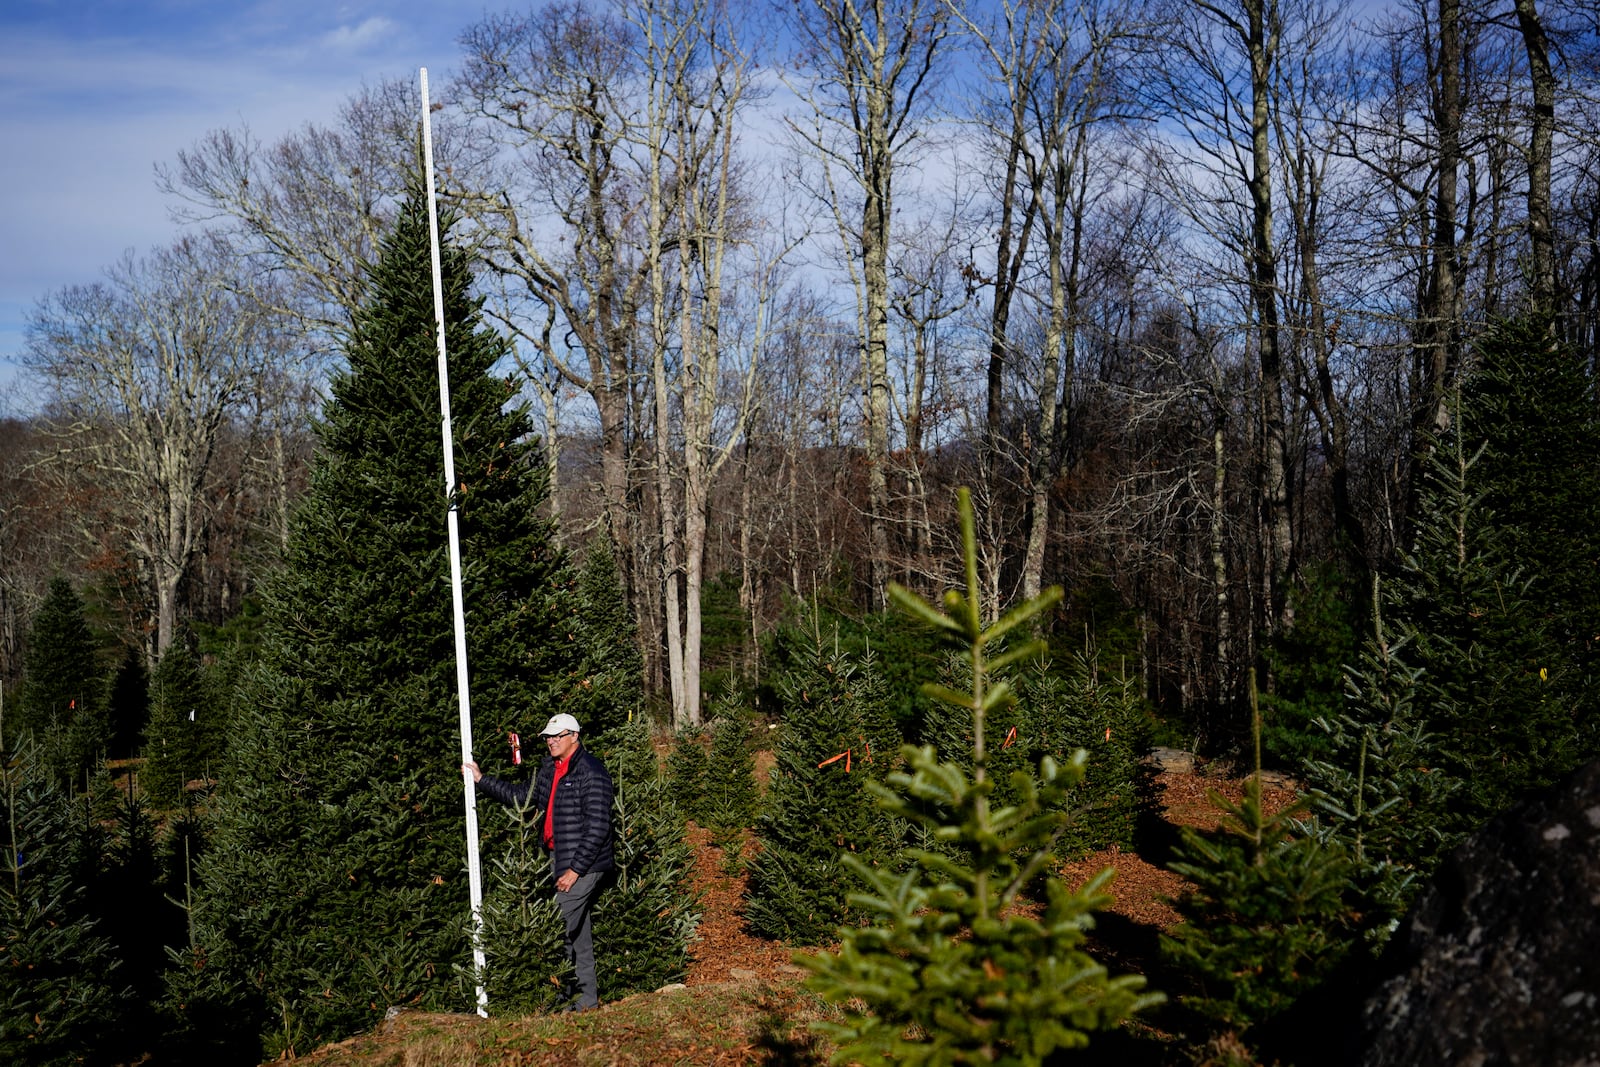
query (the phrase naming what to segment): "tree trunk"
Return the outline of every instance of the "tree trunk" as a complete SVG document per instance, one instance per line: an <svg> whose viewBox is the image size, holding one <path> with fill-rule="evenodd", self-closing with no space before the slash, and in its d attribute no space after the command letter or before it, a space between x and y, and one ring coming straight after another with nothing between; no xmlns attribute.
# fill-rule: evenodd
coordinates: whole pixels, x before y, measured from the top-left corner
<svg viewBox="0 0 1600 1067"><path fill-rule="evenodd" d="M1548 313L1556 308L1556 280L1551 195L1552 150L1555 115L1556 79L1551 66L1549 43L1534 0L1514 0L1518 23L1528 60L1533 104L1528 160L1527 222L1531 255L1531 304L1536 310Z"/></svg>
<svg viewBox="0 0 1600 1067"><path fill-rule="evenodd" d="M1422 465L1430 448L1429 439L1447 425L1446 398L1449 381L1459 363L1460 271L1457 231L1459 200L1458 174L1462 157L1460 140L1462 107L1461 72L1462 57L1460 0L1438 0L1439 18L1437 68L1433 73L1433 118L1437 139L1437 179L1432 218L1432 253L1429 274L1418 316L1414 347L1413 458L1407 515L1414 515Z"/></svg>
<svg viewBox="0 0 1600 1067"><path fill-rule="evenodd" d="M1290 624L1286 579L1292 565L1293 548L1288 470L1288 447L1285 421L1276 252L1273 243L1273 205L1271 183L1271 78L1276 58L1277 36L1266 6L1273 0L1245 0L1248 30L1247 46L1251 69L1251 173L1248 182L1252 207L1251 254L1250 258L1251 294L1257 318L1262 422L1262 466L1261 491L1267 547L1267 601L1273 630Z"/></svg>

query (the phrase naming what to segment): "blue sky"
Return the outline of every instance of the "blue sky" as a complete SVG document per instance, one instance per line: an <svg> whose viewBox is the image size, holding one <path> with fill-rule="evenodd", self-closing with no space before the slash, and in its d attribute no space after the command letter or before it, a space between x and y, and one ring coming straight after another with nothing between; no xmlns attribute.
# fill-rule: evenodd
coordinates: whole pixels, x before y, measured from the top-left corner
<svg viewBox="0 0 1600 1067"><path fill-rule="evenodd" d="M26 313L38 298L65 285L92 282L127 249L143 252L178 233L168 217L169 200L156 191L153 171L213 128L245 126L267 143L307 122L328 122L351 92L387 77L414 77L423 65L437 87L456 64L458 34L485 12L482 5L425 4L414 0L310 0L118 2L114 0L6 0L0 7L0 180L6 193L0 215L0 414L28 409L11 359L21 350Z"/></svg>

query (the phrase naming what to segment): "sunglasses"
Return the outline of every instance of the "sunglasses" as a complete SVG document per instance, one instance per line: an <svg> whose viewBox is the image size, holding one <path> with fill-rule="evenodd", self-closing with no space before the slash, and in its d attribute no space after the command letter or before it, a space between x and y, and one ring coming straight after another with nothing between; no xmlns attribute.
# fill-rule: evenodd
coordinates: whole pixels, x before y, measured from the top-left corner
<svg viewBox="0 0 1600 1067"><path fill-rule="evenodd" d="M574 731L567 731L553 735L545 735L544 739L547 743L574 736Z"/></svg>

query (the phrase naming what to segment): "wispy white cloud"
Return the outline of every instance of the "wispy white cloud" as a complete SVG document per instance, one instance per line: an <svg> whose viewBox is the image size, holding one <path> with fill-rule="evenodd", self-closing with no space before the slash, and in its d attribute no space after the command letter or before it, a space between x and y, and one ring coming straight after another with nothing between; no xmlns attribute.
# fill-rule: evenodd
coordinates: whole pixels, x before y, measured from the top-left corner
<svg viewBox="0 0 1600 1067"><path fill-rule="evenodd" d="M269 0L256 6L199 4L177 0L146 0L145 4L65 5L24 1L0 8L0 186L7 194L7 209L0 213L0 387L8 376L6 364L22 345L22 323L34 300L64 285L93 281L128 248L144 251L177 235L165 200L154 185L154 168L218 127L245 127L267 143L307 122L329 121L353 91L384 78L414 76L419 65L441 72L457 60L455 38L468 20L443 5L355 0L336 5L310 0Z"/></svg>
<svg viewBox="0 0 1600 1067"><path fill-rule="evenodd" d="M322 37L322 42L325 46L338 50L362 50L392 35L397 25L387 17L375 16L366 19L355 25L343 25Z"/></svg>

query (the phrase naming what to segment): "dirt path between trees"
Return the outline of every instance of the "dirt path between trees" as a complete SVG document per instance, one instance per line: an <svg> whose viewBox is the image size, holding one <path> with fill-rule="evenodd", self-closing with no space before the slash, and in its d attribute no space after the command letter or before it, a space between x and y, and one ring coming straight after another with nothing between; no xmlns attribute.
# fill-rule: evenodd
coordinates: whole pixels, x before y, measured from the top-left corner
<svg viewBox="0 0 1600 1067"><path fill-rule="evenodd" d="M1107 890L1113 899L1108 915L1160 931L1177 921L1177 914L1166 901L1181 892L1184 880L1161 865L1180 825L1208 830L1218 824L1221 814L1208 798L1213 791L1237 804L1243 797L1245 781L1166 770L1155 777L1161 815L1171 831L1165 839L1156 834L1151 850L1164 854L1149 856L1112 847L1063 865L1060 877L1074 889L1108 866L1117 872ZM741 912L746 884L745 875L725 873L723 851L710 842L710 833L691 824L688 837L695 854L695 881L701 893L702 917L697 941L690 946L691 962L685 984L692 986L733 981L761 981L772 984L798 981L807 973L791 961L794 949L758 938L745 930ZM1268 783L1263 788L1263 806L1271 814L1292 804L1297 794L1285 785ZM747 842L746 855L753 849Z"/></svg>

